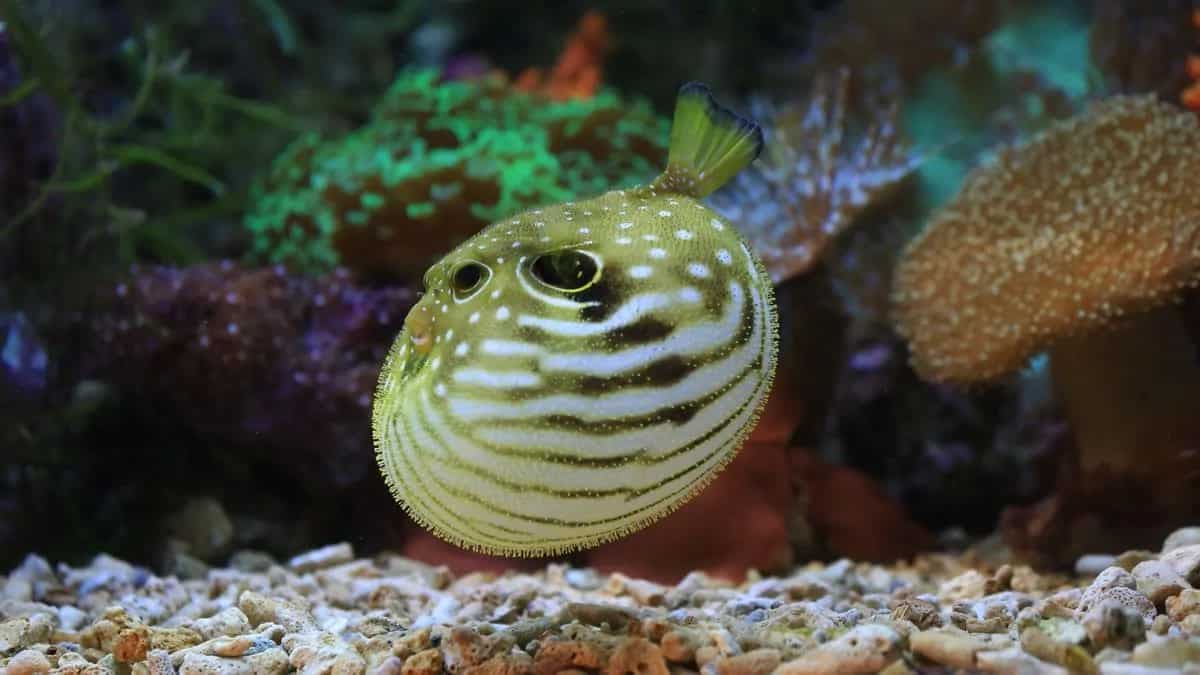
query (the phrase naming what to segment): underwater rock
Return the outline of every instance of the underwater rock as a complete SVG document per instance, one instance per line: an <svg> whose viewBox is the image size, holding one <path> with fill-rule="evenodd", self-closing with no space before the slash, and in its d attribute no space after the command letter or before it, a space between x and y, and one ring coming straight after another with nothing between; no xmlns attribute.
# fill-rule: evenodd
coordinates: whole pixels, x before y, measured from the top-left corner
<svg viewBox="0 0 1200 675"><path fill-rule="evenodd" d="M19 403L28 404L44 393L47 387L49 359L45 348L29 318L22 312L0 312L0 406L15 406Z"/></svg>
<svg viewBox="0 0 1200 675"><path fill-rule="evenodd" d="M903 505L887 495L876 482L853 468L830 464L809 453L802 453L797 459L794 470L804 486L808 505L807 514L811 525L827 547L838 555L871 561L886 561L906 558L932 547L935 539L930 532L909 517Z"/></svg>
<svg viewBox="0 0 1200 675"><path fill-rule="evenodd" d="M219 501L211 497L189 499L182 508L168 516L167 521L170 535L178 539L185 547L186 553L202 561L211 562L228 553L234 538L234 526Z"/></svg>
<svg viewBox="0 0 1200 675"><path fill-rule="evenodd" d="M523 573L453 575L391 554L383 554L300 574L280 565L258 573L215 568L207 578L177 583L183 595L168 612L140 618L133 608L152 605L172 579L123 577L104 587L87 582L98 569L134 569L111 558L82 569L56 564L47 582L59 588L56 604L84 615L85 621L67 624L49 604L0 602L1 667L44 669L40 655L53 667L81 674L128 668L137 673L259 673L312 672L385 675L536 675L575 671L605 674L691 672L734 675L808 673L939 672L949 668L970 672L1143 673L1150 667L1189 673L1200 661L1191 627L1200 604L1193 589L1168 602L1168 614L1136 611L1101 598L1117 590L1138 594L1127 571L1112 567L1083 589L1080 581L1041 575L1020 567L971 569L975 556L921 555L910 563L882 566L846 561L804 564L775 576L755 576L735 584L692 572L675 585L663 586L617 573L605 576L556 563ZM1099 601L1077 620L1061 611L1084 594ZM953 597L965 574L979 580L968 600ZM931 620L892 610L904 604L923 604Z"/></svg>
<svg viewBox="0 0 1200 675"><path fill-rule="evenodd" d="M291 275L279 267L256 269L221 263L181 269L161 267L144 268L100 290L94 307L82 320L87 341L81 367L87 376L108 379L177 423L212 439L259 449L283 473L300 478L308 489L327 492L342 489L370 475L375 466L370 452L369 409L379 364L416 295L407 288L368 289L351 283L345 271L314 279Z"/></svg>

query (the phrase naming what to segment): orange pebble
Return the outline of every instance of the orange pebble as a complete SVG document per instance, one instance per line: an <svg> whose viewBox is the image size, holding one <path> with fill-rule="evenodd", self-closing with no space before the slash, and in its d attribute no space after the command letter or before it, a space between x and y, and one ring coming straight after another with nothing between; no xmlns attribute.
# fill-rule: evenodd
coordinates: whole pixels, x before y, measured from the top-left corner
<svg viewBox="0 0 1200 675"><path fill-rule="evenodd" d="M1194 80L1200 80L1200 55L1189 55L1186 61L1186 71L1189 77Z"/></svg>

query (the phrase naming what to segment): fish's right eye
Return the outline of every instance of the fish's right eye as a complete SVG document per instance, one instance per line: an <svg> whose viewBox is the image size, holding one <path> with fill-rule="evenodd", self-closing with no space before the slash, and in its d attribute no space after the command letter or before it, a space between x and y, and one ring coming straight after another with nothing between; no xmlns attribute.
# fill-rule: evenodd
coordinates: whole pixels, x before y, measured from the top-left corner
<svg viewBox="0 0 1200 675"><path fill-rule="evenodd" d="M598 259L589 253L580 250L566 249L542 255L535 259L529 268L533 277L543 284L564 292L573 293L585 290L600 278L600 265Z"/></svg>
<svg viewBox="0 0 1200 675"><path fill-rule="evenodd" d="M469 297L479 290L490 276L491 272L487 267L480 263L472 261L467 261L456 267L450 276L450 286L457 300L463 300Z"/></svg>

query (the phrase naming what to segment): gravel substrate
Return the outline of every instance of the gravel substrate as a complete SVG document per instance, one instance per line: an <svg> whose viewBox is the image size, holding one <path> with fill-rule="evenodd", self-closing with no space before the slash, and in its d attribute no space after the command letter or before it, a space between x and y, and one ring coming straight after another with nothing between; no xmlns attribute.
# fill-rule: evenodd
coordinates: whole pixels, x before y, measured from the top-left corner
<svg viewBox="0 0 1200 675"><path fill-rule="evenodd" d="M843 562L802 566L782 578L752 576L739 586L694 573L673 586L553 564L537 574L453 576L449 571L391 555L356 560L349 544L332 545L279 564L258 553L235 554L229 568L209 570L201 579L179 581L101 554L84 568L55 567L33 554L0 582L0 674L59 673L65 675L232 675L302 673L317 675L550 675L556 673L622 675L797 675L813 673L993 672L998 673L1200 673L1200 589L1200 527L1174 532L1160 552L1129 552L1119 556L1091 556L1079 562L1083 576L1073 579L1038 574L1021 565L977 569L952 556L926 556L907 566L881 566Z"/></svg>

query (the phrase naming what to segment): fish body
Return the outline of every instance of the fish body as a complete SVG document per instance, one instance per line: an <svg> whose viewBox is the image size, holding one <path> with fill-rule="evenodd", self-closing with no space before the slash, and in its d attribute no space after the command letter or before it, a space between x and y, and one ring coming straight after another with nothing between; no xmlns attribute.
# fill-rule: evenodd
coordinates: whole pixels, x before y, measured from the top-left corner
<svg viewBox="0 0 1200 675"><path fill-rule="evenodd" d="M771 385L776 362L777 320L771 281L763 265L736 228L698 200L756 157L762 143L759 129L719 107L702 86L688 85L680 92L667 171L653 184L529 211L488 226L432 266L425 276L426 293L411 311L384 364L372 414L378 462L393 494L415 520L455 545L491 554L544 555L592 546L641 528L676 509L710 482L731 459L756 422Z"/></svg>

